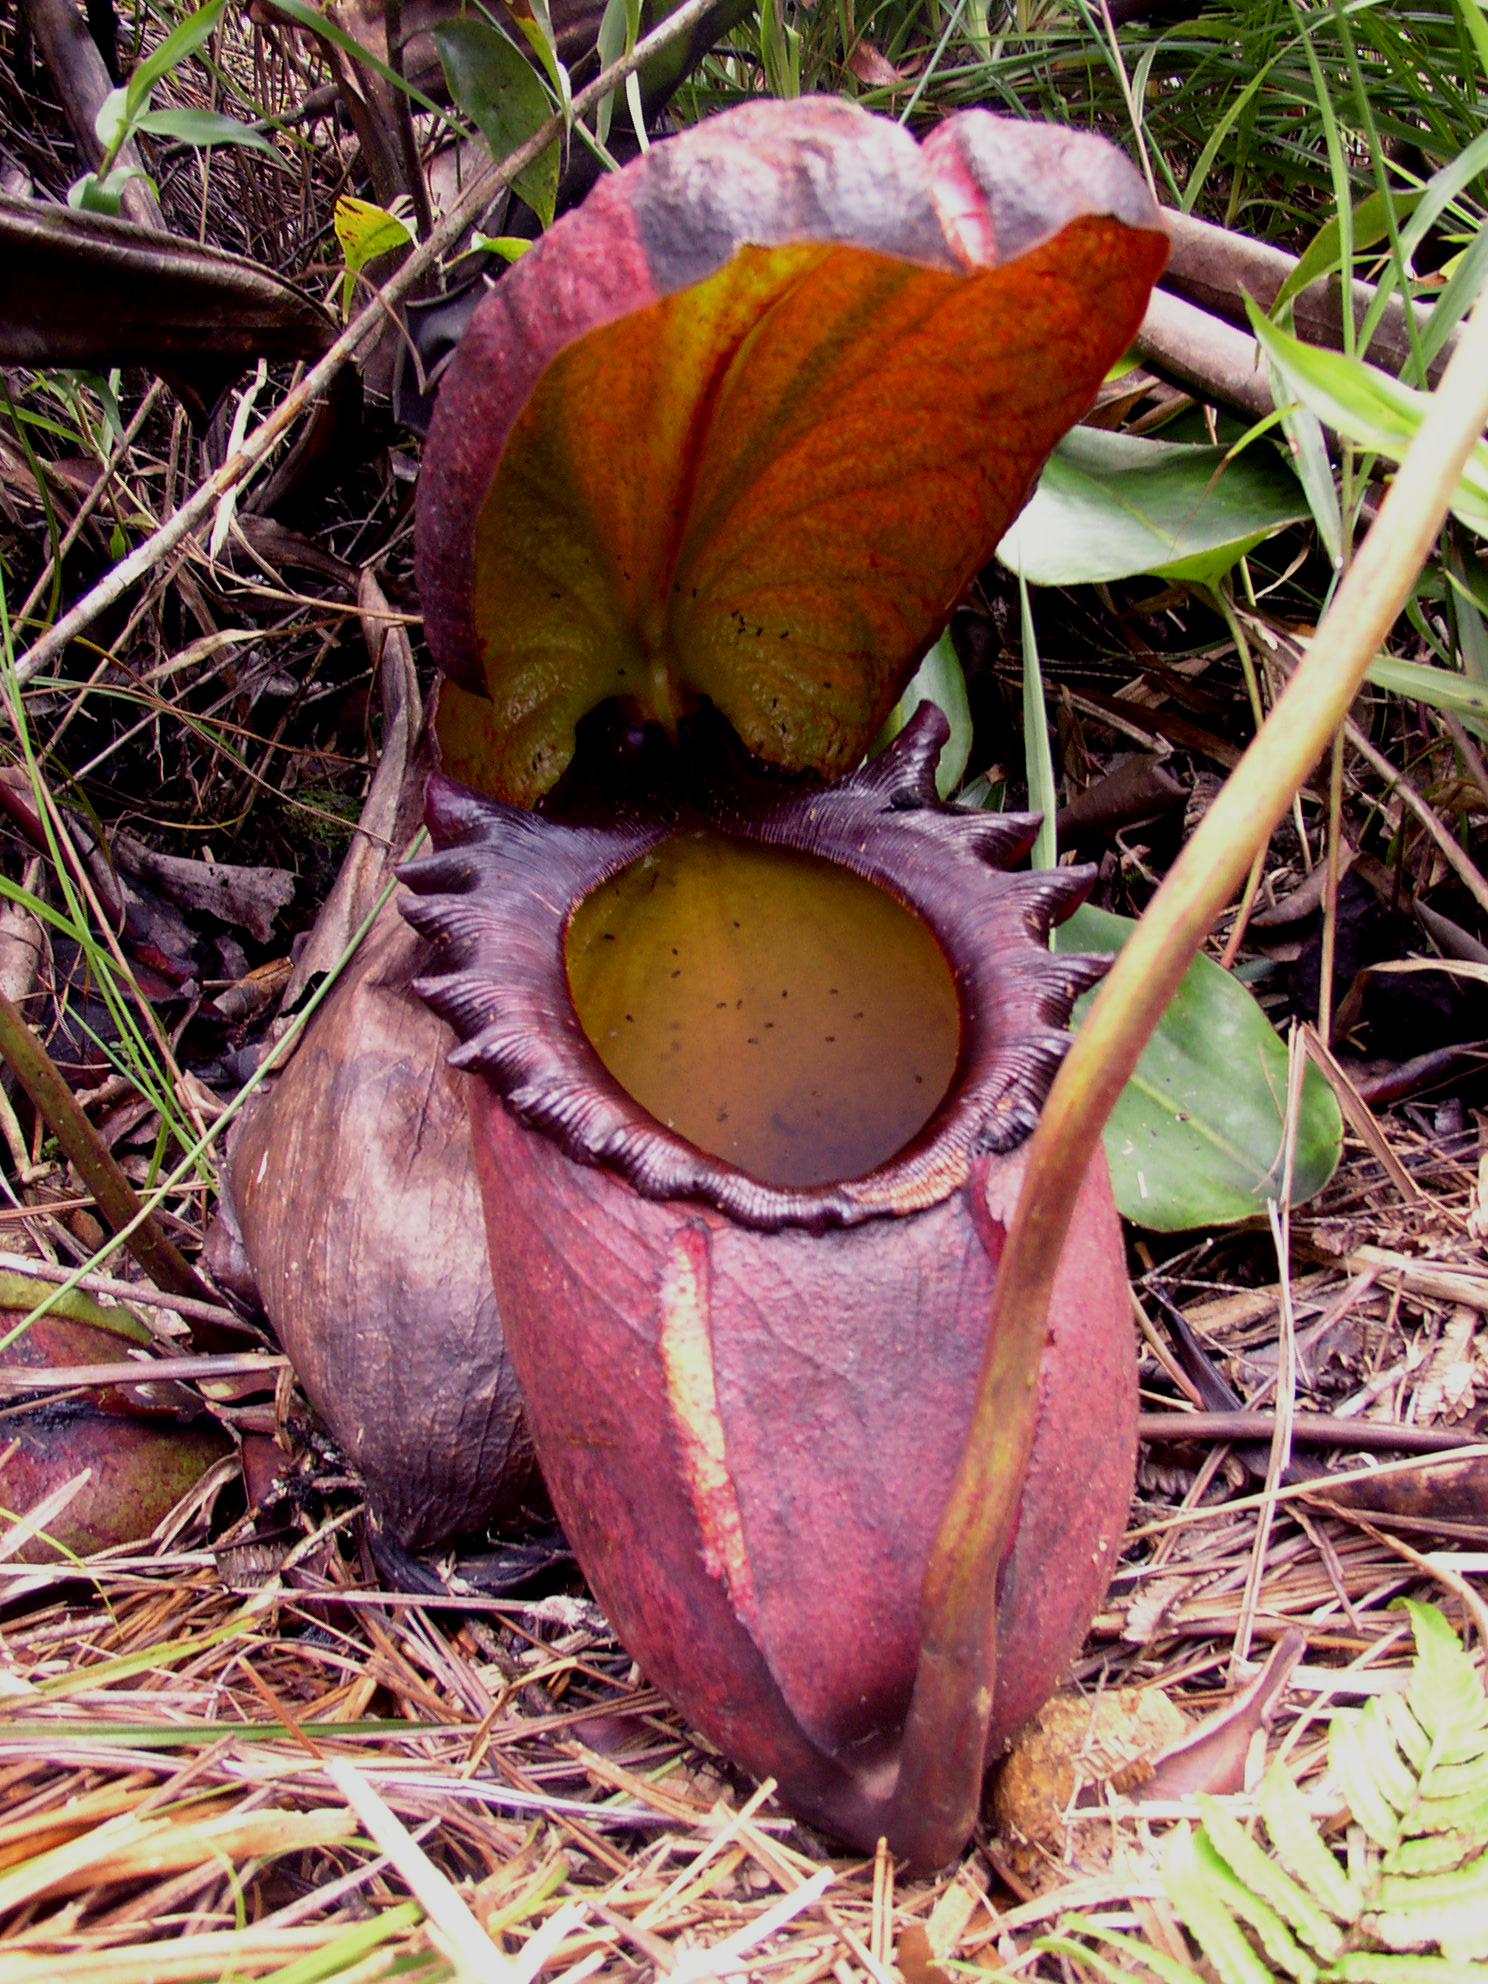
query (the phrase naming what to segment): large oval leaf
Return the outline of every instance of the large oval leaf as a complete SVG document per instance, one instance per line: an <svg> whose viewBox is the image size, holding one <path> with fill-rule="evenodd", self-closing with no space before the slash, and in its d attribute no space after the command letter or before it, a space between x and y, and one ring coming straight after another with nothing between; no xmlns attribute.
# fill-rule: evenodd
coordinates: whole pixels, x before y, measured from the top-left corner
<svg viewBox="0 0 1488 1984"><path fill-rule="evenodd" d="M1106 582L1146 573L1212 584L1258 543L1285 525L1307 518L1307 502L1297 479L1268 451L1252 450L1231 459L1224 447L1174 444L1080 427L1061 440L1045 467L1035 495L999 545L998 560L1033 584L1053 585Z"/></svg>
<svg viewBox="0 0 1488 1984"><path fill-rule="evenodd" d="M1104 1142L1119 1210L1132 1222L1160 1232L1234 1223L1264 1211L1268 1198L1280 1198L1288 1051L1251 994L1216 963L1201 955L1191 965L1105 1127ZM1329 1181L1341 1155L1342 1119L1333 1092L1310 1065L1303 1082L1293 1176L1292 1203L1307 1201ZM1055 932L1055 947L1062 952L1117 953L1136 926L1131 920L1084 905ZM1078 1023L1093 994L1076 1004L1074 1022Z"/></svg>

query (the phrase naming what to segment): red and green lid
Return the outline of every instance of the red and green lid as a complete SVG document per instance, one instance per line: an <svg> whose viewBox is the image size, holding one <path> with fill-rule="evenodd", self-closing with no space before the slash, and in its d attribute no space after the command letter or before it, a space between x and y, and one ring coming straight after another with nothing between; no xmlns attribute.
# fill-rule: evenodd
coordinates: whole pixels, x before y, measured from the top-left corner
<svg viewBox="0 0 1488 1984"><path fill-rule="evenodd" d="M857 764L962 591L1020 510L1053 443L1081 416L1137 326L1168 247L1158 211L1126 159L1095 136L974 111L951 117L920 144L896 124L832 98L745 105L659 145L602 183L496 284L478 310L442 385L420 479L416 560L428 642L445 675L439 735L446 772L499 798L530 806L552 787L573 754L575 723L610 698L671 729L706 699L761 761L834 780Z"/></svg>

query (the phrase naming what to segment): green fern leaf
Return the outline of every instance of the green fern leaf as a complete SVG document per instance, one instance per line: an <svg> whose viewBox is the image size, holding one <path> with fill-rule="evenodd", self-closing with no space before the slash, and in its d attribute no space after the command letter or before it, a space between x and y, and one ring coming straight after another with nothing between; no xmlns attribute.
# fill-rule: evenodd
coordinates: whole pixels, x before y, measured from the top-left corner
<svg viewBox="0 0 1488 1984"><path fill-rule="evenodd" d="M1214 1868L1224 1869L1211 1848L1208 1866L1200 1863L1194 1834L1184 1825L1170 1839L1163 1860L1163 1884L1168 1897L1223 1984L1276 1984L1275 1975L1252 1948L1228 1907L1216 1897Z"/></svg>
<svg viewBox="0 0 1488 1984"><path fill-rule="evenodd" d="M1442 1719L1444 1702L1439 1698L1431 1703L1429 1713L1438 1718L1429 1730L1420 1720L1411 1695L1382 1697L1385 1711L1400 1747L1418 1772L1425 1768L1428 1757L1449 1768L1467 1771L1481 1764L1488 1749L1488 1732L1471 1720Z"/></svg>
<svg viewBox="0 0 1488 1984"><path fill-rule="evenodd" d="M1308 1890L1335 1919L1348 1925L1357 1919L1364 1905L1362 1897L1348 1880L1340 1864L1324 1842L1302 1796L1283 1765L1273 1764L1261 1788L1260 1811L1278 1861Z"/></svg>
<svg viewBox="0 0 1488 1984"><path fill-rule="evenodd" d="M1478 1731L1455 1743L1444 1737L1436 1739L1431 1786L1433 1793L1457 1795L1478 1795L1488 1786L1488 1731ZM1467 1743L1475 1745L1475 1750L1464 1748Z"/></svg>
<svg viewBox="0 0 1488 1984"><path fill-rule="evenodd" d="M1385 1715L1377 1698L1369 1700L1358 1717L1335 1716L1329 1730L1329 1766L1358 1822L1376 1843L1387 1850L1397 1844L1401 1833L1399 1810L1412 1799L1417 1783L1407 1775L1402 1789L1402 1770ZM1388 1789L1382 1780L1389 1776Z"/></svg>
<svg viewBox="0 0 1488 1984"><path fill-rule="evenodd" d="M1441 1956L1400 1955L1374 1952L1359 1952L1346 1955L1326 1973L1325 1984L1478 1984L1478 1980L1488 1981L1488 1967L1472 1964L1465 1966Z"/></svg>
<svg viewBox="0 0 1488 1984"><path fill-rule="evenodd" d="M1440 1741L1435 1744L1428 1780L1424 1788L1432 1797L1472 1800L1482 1798L1488 1791L1488 1738L1481 1732L1474 1737L1480 1748L1479 1756L1464 1760L1454 1760L1446 1755L1446 1745Z"/></svg>
<svg viewBox="0 0 1488 1984"><path fill-rule="evenodd" d="M1457 1797L1424 1796L1415 1809L1405 1817L1403 1829L1408 1835L1457 1834L1461 1848L1460 1856L1488 1838L1488 1799L1482 1791ZM1430 1781L1432 1793L1436 1791L1436 1779L1443 1773L1433 1773Z"/></svg>
<svg viewBox="0 0 1488 1984"><path fill-rule="evenodd" d="M1392 1695L1380 1698L1381 1708L1399 1747L1412 1767L1419 1774L1426 1766L1433 1752L1433 1739L1414 1714L1405 1697Z"/></svg>
<svg viewBox="0 0 1488 1984"><path fill-rule="evenodd" d="M1420 1796L1420 1776L1431 1755L1430 1747L1423 1753L1421 1764L1415 1763L1400 1742L1397 1732L1397 1711L1402 1707L1397 1698L1374 1698L1367 1702L1359 1718L1360 1735L1369 1752L1377 1786L1398 1814L1404 1814L1412 1808ZM1402 1727L1407 1718L1399 1717Z"/></svg>
<svg viewBox="0 0 1488 1984"><path fill-rule="evenodd" d="M1441 1722L1429 1734L1417 1718L1407 1697L1392 1696L1384 1698L1385 1711L1400 1747L1417 1771L1425 1770L1429 1758L1442 1767L1468 1774L1481 1768L1488 1753L1488 1731L1471 1723L1457 1725Z"/></svg>
<svg viewBox="0 0 1488 1984"><path fill-rule="evenodd" d="M1205 1827L1196 1852L1203 1865L1205 1845L1217 1856L1238 1894L1226 1883L1223 1892L1228 1905L1257 1931L1271 1956L1298 1977L1316 1967L1287 1932L1277 1937L1262 1916L1251 1911L1258 1900L1281 1929L1281 1917L1325 1960L1338 1955L1343 1947L1343 1937L1334 1922L1313 1899L1275 1860L1258 1846L1216 1798L1201 1794L1198 1801Z"/></svg>
<svg viewBox="0 0 1488 1984"><path fill-rule="evenodd" d="M1391 1872L1402 1875L1430 1874L1448 1871L1459 1866L1466 1854L1480 1843L1476 1838L1465 1839L1448 1828L1435 1833L1404 1840L1391 1857Z"/></svg>
<svg viewBox="0 0 1488 1984"><path fill-rule="evenodd" d="M1170 1839L1163 1863L1163 1883L1172 1907L1221 1984L1488 1984L1488 1697L1449 1623L1434 1607L1408 1603L1418 1653L1405 1695L1375 1696L1357 1713L1339 1712L1329 1729L1329 1765L1352 1814L1346 1835L1346 1866L1321 1834L1295 1784L1280 1763L1267 1774L1259 1804L1266 1846L1238 1822L1228 1802L1200 1795L1201 1829L1179 1828ZM1143 1984L1191 1984L1197 1973L1135 1938L1074 1917L1060 1923L1064 1935L1039 1945L1079 1963L1111 1984L1141 1964ZM1363 1940L1383 1948L1345 1948Z"/></svg>
<svg viewBox="0 0 1488 1984"><path fill-rule="evenodd" d="M1437 1608L1410 1600L1396 1602L1409 1612L1417 1653L1406 1701L1424 1729L1433 1737L1444 1734L1459 1740L1466 1732L1488 1727L1488 1701L1481 1681L1448 1621Z"/></svg>
<svg viewBox="0 0 1488 1984"><path fill-rule="evenodd" d="M1382 1879L1377 1914L1371 1919L1376 1935L1391 1949L1416 1950L1437 1944L1446 1956L1461 1961L1488 1957L1488 1852L1450 1873L1409 1877L1389 1872Z"/></svg>

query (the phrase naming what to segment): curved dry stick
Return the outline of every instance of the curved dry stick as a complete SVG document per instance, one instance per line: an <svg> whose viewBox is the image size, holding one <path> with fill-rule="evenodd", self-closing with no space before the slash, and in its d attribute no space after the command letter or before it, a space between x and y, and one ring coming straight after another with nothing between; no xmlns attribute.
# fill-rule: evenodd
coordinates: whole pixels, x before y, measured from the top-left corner
<svg viewBox="0 0 1488 1984"><path fill-rule="evenodd" d="M997 1570L1026 1467L1051 1285L1074 1205L1069 1181L1083 1176L1109 1114L1194 954L1342 721L1435 539L1463 466L1488 419L1488 301L1477 308L1388 495L1304 661L1115 961L1056 1078L1030 1144L1024 1183L998 1272L972 1425L926 1572L922 1598L921 1663L902 1742L900 1770L885 1828L891 1847L919 1866L941 1865L960 1849L978 1812L993 1681Z"/></svg>

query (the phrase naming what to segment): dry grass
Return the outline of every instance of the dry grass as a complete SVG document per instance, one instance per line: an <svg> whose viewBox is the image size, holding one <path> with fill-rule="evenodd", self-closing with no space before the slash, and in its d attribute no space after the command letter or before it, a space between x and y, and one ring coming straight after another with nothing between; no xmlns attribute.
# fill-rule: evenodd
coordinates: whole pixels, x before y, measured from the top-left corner
<svg viewBox="0 0 1488 1984"><path fill-rule="evenodd" d="M1060 1974L1030 1943L1071 1905L1160 1925L1148 1835L1193 1807L1191 1797L1138 1807L1093 1754L1084 1799L1030 1838L991 1823L939 1881L903 1883L888 1860L841 1861L695 1742L628 1664L592 1604L577 1595L504 1603L458 1587L439 1600L390 1591L356 1547L355 1505L312 1475L279 1509L220 1526L209 1493L166 1535L73 1569L0 1564L0 1981L422 1976L679 1977L748 1973L780 1979L926 1977L926 1957L1034 1976ZM1435 1598L1461 1626L1485 1617L1470 1581L1488 1562L1477 1400L1488 1381L1480 1347L1488 1274L1469 1225L1477 1202L1475 1147L1392 1125L1393 1155L1416 1190L1408 1207L1358 1148L1318 1209L1294 1220L1291 1268L1245 1291L1201 1294L1183 1304L1191 1329L1253 1387L1276 1369L1284 1315L1297 1348L1294 1406L1402 1426L1459 1426L1463 1446L1447 1456L1362 1465L1379 1489L1477 1459L1455 1518L1342 1511L1328 1482L1266 1487L1222 1446L1188 1460L1149 1446L1123 1563L1074 1677L1090 1699L1121 1686L1163 1691L1193 1715L1217 1711L1289 1627L1307 1642L1270 1735L1310 1780L1330 1707L1400 1683L1409 1635L1390 1602L1404 1592ZM1141 1303L1222 1274L1221 1263L1189 1256L1155 1267L1136 1286ZM1172 1359L1155 1330L1143 1371L1152 1404L1173 1405Z"/></svg>

